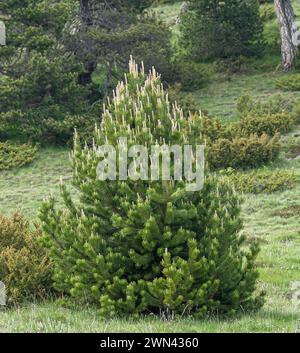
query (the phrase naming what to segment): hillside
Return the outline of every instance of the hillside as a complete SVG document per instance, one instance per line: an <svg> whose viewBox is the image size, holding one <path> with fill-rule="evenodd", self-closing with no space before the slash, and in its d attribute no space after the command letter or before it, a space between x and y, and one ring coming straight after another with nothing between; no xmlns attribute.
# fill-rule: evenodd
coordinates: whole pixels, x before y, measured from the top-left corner
<svg viewBox="0 0 300 353"><path fill-rule="evenodd" d="M266 304L260 312L232 318L222 319L217 317L199 321L187 318L173 322L165 322L158 318L119 320L115 319L107 321L98 318L96 309L78 307L59 301L63 308L58 308L57 301L46 301L42 303L29 304L21 308L9 310L0 314L0 332L17 332L21 331L54 332L192 332L300 332L300 301L298 295L300 287L300 149L299 145L299 152L289 159L283 151L279 160L261 169L266 170L294 171L297 179L296 185L293 189L272 193L244 194L243 215L245 227L243 231L248 237L250 242L254 239L258 239L261 246L258 262L260 277L260 288L267 291ZM213 71L209 82L205 87L186 95L193 97L199 109L206 111L213 117L220 117L223 122L228 123L238 120L237 102L241 96L247 94L266 102L279 93L285 100L300 101L300 91L284 91L276 88L276 80L287 76L280 69L280 53L268 53L261 58L252 60L249 65L236 74L217 70L214 63L205 64ZM68 154L69 148L48 147L40 150L36 160L23 168L0 172L0 211L6 215L19 207L26 216L36 219L41 202L50 193L59 194L58 185L61 176L70 185L72 175ZM178 33L178 26L176 20L181 4L162 5L153 9L156 14L173 29L174 42ZM267 41L279 40L276 19L272 18L265 25L265 36ZM300 136L300 124L282 139ZM300 19L300 2L295 0L293 4Z"/></svg>

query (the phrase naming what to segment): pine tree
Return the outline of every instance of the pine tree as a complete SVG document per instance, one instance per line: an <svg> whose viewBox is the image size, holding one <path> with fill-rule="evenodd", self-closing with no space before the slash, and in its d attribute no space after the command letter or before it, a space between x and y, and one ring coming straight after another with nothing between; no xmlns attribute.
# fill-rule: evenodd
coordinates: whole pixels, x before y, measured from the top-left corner
<svg viewBox="0 0 300 353"><path fill-rule="evenodd" d="M48 142L60 144L64 144L72 139L73 130L75 127L85 131L87 121L94 121L88 104L90 96L90 87L82 88L78 83L78 77L85 70L75 59L73 53L67 52L62 43L63 32L72 14L72 0L27 0L23 1L8 0L1 3L1 9L7 29L6 46L0 46L0 140L13 139L38 141L43 143Z"/></svg>
<svg viewBox="0 0 300 353"><path fill-rule="evenodd" d="M261 294L255 295L258 275L255 264L258 248L254 242L249 249L245 245L245 238L239 235L242 225L240 214L240 199L229 185L207 173L203 189L198 192L186 191L184 181L144 181L98 180L96 171L98 163L102 160L97 152L99 147L108 142L120 150L119 137L127 137L128 145L141 144L149 149L153 143L166 144L201 144L201 115L184 116L182 110L175 104L171 106L161 84L159 75L153 69L147 77L131 60L130 72L117 87L111 100L104 107L101 125L95 130L93 144L81 147L80 138L76 133L72 162L74 174L73 182L80 192L80 202L75 203L64 184L61 188L65 208L57 211L53 197L44 203L40 215L45 235L45 243L49 248L55 267L54 281L56 289L70 294L76 298L99 304L102 316L124 315L153 312L171 316L175 314L192 314L202 316L210 312L231 313L241 309L259 308L263 302Z"/></svg>
<svg viewBox="0 0 300 353"><path fill-rule="evenodd" d="M173 52L171 44L171 32L164 23L156 19L153 13L146 12L154 1L150 0L139 1L135 0L85 0L80 2L80 10L77 15L78 18L72 26L70 31L66 31L64 38L64 43L68 50L75 53L79 61L83 63L86 73L80 78L83 84L91 82L94 73L96 72L102 95L106 97L122 77L127 68L128 57L132 55L140 60L144 61L145 67L150 68L154 65L164 73L165 80L171 81L173 74L171 62ZM78 0L72 0L78 3Z"/></svg>
<svg viewBox="0 0 300 353"><path fill-rule="evenodd" d="M0 48L0 71L6 73L6 71L13 73L18 73L14 69L16 58L20 57L22 52L27 55L31 51L42 53L53 50L57 45L57 41L62 37L62 32L66 24L70 17L72 5L71 0L65 0L61 1L53 0L7 0L1 2L1 10L7 30L7 45Z"/></svg>
<svg viewBox="0 0 300 353"><path fill-rule="evenodd" d="M235 58L241 55L246 56L250 56L259 55L262 50L262 43L263 23L259 11L259 4L257 0L228 0L224 1L214 0L187 0L186 10L182 13L181 24L181 32L182 34L181 43L196 59Z"/></svg>

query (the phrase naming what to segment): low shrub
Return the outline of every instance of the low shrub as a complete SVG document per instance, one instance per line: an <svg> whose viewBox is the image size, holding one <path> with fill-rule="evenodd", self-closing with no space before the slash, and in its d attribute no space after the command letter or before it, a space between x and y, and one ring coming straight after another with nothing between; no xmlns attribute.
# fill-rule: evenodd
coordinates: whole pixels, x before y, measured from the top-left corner
<svg viewBox="0 0 300 353"><path fill-rule="evenodd" d="M25 300L43 298L49 293L51 286L51 263L43 247L39 242L40 232L38 229L32 230L30 225L19 212L15 212L10 218L0 215L0 280L5 284L7 293L8 304L16 303Z"/></svg>
<svg viewBox="0 0 300 353"><path fill-rule="evenodd" d="M38 148L30 144L18 144L10 142L0 142L0 170L5 170L18 167L21 167L33 161L37 154Z"/></svg>
<svg viewBox="0 0 300 353"><path fill-rule="evenodd" d="M264 134L260 136L254 135L247 137L238 137L231 140L222 138L215 141L215 142L208 146L208 162L211 169L234 168L248 169L253 168L270 163L272 161L279 157L280 149L280 139L278 133L273 137Z"/></svg>
<svg viewBox="0 0 300 353"><path fill-rule="evenodd" d="M203 116L201 120L201 132L203 136L209 145L219 139L230 139L235 136L236 132L232 129L231 125L226 125L222 123L220 119L216 118L210 118L206 116Z"/></svg>
<svg viewBox="0 0 300 353"><path fill-rule="evenodd" d="M252 134L256 134L260 136L265 133L270 136L274 136L278 132L282 133L286 133L290 131L293 127L295 121L293 116L288 113L285 112L281 113L277 113L265 115L251 115L243 116L239 122L232 127L242 135L240 136L248 136Z"/></svg>
<svg viewBox="0 0 300 353"><path fill-rule="evenodd" d="M284 91L300 91L300 74L294 74L292 75L288 75L280 79L277 79L276 82L276 87Z"/></svg>
<svg viewBox="0 0 300 353"><path fill-rule="evenodd" d="M260 117L258 116L248 117L243 117L240 122L229 125L223 124L220 119L214 118L214 119L204 116L200 119L200 130L202 135L206 142L207 152L207 158L210 168L214 170L228 167L245 169L254 168L272 162L279 156L280 150L280 136L278 132L283 132L287 131L291 128L293 119L287 113L283 113Z"/></svg>
<svg viewBox="0 0 300 353"><path fill-rule="evenodd" d="M291 189L295 187L297 180L295 173L291 171L281 170L266 170L262 169L262 170L247 172L249 173L242 173L227 171L225 173L221 173L226 175L225 178L234 186L237 191L245 193L251 193L255 194L266 193L273 193L278 191L282 191Z"/></svg>

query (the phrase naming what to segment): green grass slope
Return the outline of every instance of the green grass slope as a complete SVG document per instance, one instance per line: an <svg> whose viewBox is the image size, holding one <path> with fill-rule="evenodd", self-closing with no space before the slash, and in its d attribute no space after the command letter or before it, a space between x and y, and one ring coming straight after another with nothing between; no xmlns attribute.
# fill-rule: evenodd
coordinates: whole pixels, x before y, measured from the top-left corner
<svg viewBox="0 0 300 353"><path fill-rule="evenodd" d="M50 148L40 151L37 159L31 164L23 168L0 172L0 187L1 191L0 198L0 212L8 215L16 209L20 209L26 216L36 218L38 209L43 199L51 194L55 195L59 195L59 185L60 177L67 181L71 178L71 169L67 149Z"/></svg>
<svg viewBox="0 0 300 353"><path fill-rule="evenodd" d="M282 160L275 166L284 169L293 169L298 177L297 187L293 190L267 195L245 195L243 208L244 230L250 241L257 238L262 246L258 261L260 276L260 287L267 291L266 304L262 310L257 313L242 315L238 317L223 319L215 317L200 321L187 318L169 322L153 317L125 320L121 319L103 320L98 317L96 308L74 307L64 306L59 302L32 303L21 307L0 312L0 332L151 332L300 332L300 299L296 296L300 289L300 158L290 161ZM70 183L71 173L67 149L49 149L41 150L37 160L29 166L16 170L0 172L0 211L8 214L18 207L28 216L36 218L38 209L43 198L51 193L58 195L58 187L60 175ZM278 68L280 57L279 53L269 55L252 63L249 72L231 75L225 79L220 75L216 75L215 80L203 89L193 93L199 107L206 109L213 115L219 115L225 120L236 120L236 102L240 95L246 93L265 99L279 91L275 88L275 80L283 75ZM164 5L154 10L165 21L176 29L175 20L180 7L180 2L173 5ZM268 38L278 35L276 21L272 20L267 24L266 29ZM300 92L285 92L284 96L300 100ZM300 17L300 1L294 1L297 13Z"/></svg>

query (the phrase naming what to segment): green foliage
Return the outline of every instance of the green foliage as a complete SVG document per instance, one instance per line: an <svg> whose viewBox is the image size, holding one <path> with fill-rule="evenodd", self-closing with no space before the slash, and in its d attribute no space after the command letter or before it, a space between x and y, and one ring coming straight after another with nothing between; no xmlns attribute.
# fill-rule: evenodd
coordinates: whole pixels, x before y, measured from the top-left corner
<svg viewBox="0 0 300 353"><path fill-rule="evenodd" d="M292 115L288 113L284 112L285 113L279 113L264 115L244 115L241 119L237 124L233 124L233 129L236 129L240 132L241 136L248 136L252 134L256 134L260 136L265 133L270 136L274 136L278 132L282 133L286 133L292 130L294 125L295 121Z"/></svg>
<svg viewBox="0 0 300 353"><path fill-rule="evenodd" d="M97 1L90 0L90 3L95 3L100 2L104 3L106 2L112 8L116 9L120 11L121 10L140 12L141 13L142 12L151 6L156 0L113 0L103 1L95 0Z"/></svg>
<svg viewBox="0 0 300 353"><path fill-rule="evenodd" d="M236 57L241 55L248 56L258 55L261 49L263 26L259 11L259 6L257 0L229 0L222 2L215 0L188 0L188 10L182 13L181 28L182 37L181 40L182 46L186 48L194 58L203 59Z"/></svg>
<svg viewBox="0 0 300 353"><path fill-rule="evenodd" d="M211 74L208 69L200 64L194 62L188 61L186 59L176 60L174 70L175 71L174 76L176 81L181 84L182 91L193 91L201 89L205 84L207 84L210 79Z"/></svg>
<svg viewBox="0 0 300 353"><path fill-rule="evenodd" d="M204 116L201 120L201 130L202 134L205 139L207 148L207 158L210 169L235 168L239 168L243 169L254 168L271 162L278 158L280 150L280 139L277 133L278 128L286 129L285 123L278 124L278 118L259 118L255 117L249 118L249 124L246 116L239 122L230 125L224 124L218 119L212 119ZM260 124L255 125L250 125L257 120ZM264 130L271 132L270 136L266 134Z"/></svg>
<svg viewBox="0 0 300 353"><path fill-rule="evenodd" d="M72 136L74 127L83 129L90 124L93 124L87 113L87 104L88 88L82 87L77 83L78 78L81 68L74 61L73 56L61 54L61 56L47 56L37 53L31 53L30 57L21 59L21 63L19 63L20 73L16 78L5 76L0 76L0 135L1 139L15 139L26 140L30 139L44 143L50 142L61 143L67 142Z"/></svg>
<svg viewBox="0 0 300 353"><path fill-rule="evenodd" d="M297 181L297 177L293 171L280 170L278 169L274 170L262 169L263 170L254 171L243 173L234 172L234 170L228 170L221 173L227 181L233 185L237 191L244 193L251 193L255 194L266 193L271 193L293 189L295 186Z"/></svg>
<svg viewBox="0 0 300 353"><path fill-rule="evenodd" d="M276 82L276 87L284 91L300 91L300 74L294 74L292 75L288 75L280 79L277 79Z"/></svg>
<svg viewBox="0 0 300 353"><path fill-rule="evenodd" d="M61 36L66 23L70 18L72 7L72 0L65 0L61 1L53 0L29 0L23 1L17 0L7 0L1 2L1 13L6 17L7 37L7 46L0 49L0 59L2 60L6 57L9 61L20 48L42 52L52 50L58 40ZM13 62L6 62L7 65L13 65Z"/></svg>
<svg viewBox="0 0 300 353"><path fill-rule="evenodd" d="M260 15L261 19L265 22L269 21L275 18L276 16L275 10L274 8L274 4L262 4L260 7Z"/></svg>
<svg viewBox="0 0 300 353"><path fill-rule="evenodd" d="M105 98L125 72L128 59L131 55L139 60L144 62L145 70L148 71L154 66L163 74L165 81L172 82L174 74L173 67L171 61L173 54L173 50L171 44L171 32L169 28L152 14L145 13L139 14L126 8L126 3L116 10L113 8L106 8L105 12L101 7L93 12L93 19L91 24L87 24L83 22L79 24L78 31L74 32L70 31L64 36L64 43L67 49L71 52L76 52L76 56L80 62L84 64L86 70L89 74L100 67L102 71L101 76L102 78L100 91ZM78 51L78 43L85 43L83 44Z"/></svg>
<svg viewBox="0 0 300 353"><path fill-rule="evenodd" d="M170 102L173 103L177 102L179 106L183 109L183 111L187 113L190 112L194 113L198 111L199 111L199 106L198 106L192 93L183 92L181 88L181 84L177 83L170 87L167 91L169 98Z"/></svg>
<svg viewBox="0 0 300 353"><path fill-rule="evenodd" d="M31 140L43 143L51 143L64 144L70 140L75 127L84 130L93 123L91 110L87 114L87 107L90 102L90 87L81 87L78 83L78 77L83 73L83 67L77 62L73 54L67 53L62 43L63 32L68 30L67 24L74 15L74 5L73 0L41 0L35 1L29 0L23 1L7 0L1 10L6 17L7 35L7 46L0 48L0 70L2 74L0 78L0 140L14 139L25 141Z"/></svg>
<svg viewBox="0 0 300 353"><path fill-rule="evenodd" d="M20 145L10 142L0 142L0 170L5 170L13 168L20 167L32 162L36 156L37 152L37 147L33 146L29 144L24 144Z"/></svg>
<svg viewBox="0 0 300 353"><path fill-rule="evenodd" d="M233 133L235 133L231 127L226 125L222 123L220 119L216 118L210 118L206 116L203 116L201 120L201 127L203 135L205 139L208 144L209 145L213 143L219 139L230 139L233 137Z"/></svg>
<svg viewBox="0 0 300 353"><path fill-rule="evenodd" d="M174 70L185 70L181 67L174 66L172 62L173 50L171 43L171 37L172 35L170 30L164 23L159 21L154 17L150 16L146 16L143 20L139 20L138 23L123 34L124 41L122 45L122 60L126 63L131 55L139 61L143 61L146 73L154 66L161 74L165 82L174 82L175 78ZM206 79L207 75L200 68L195 71L195 76L199 83ZM124 73L124 66L122 66L122 73ZM183 81L184 86L185 81Z"/></svg>
<svg viewBox="0 0 300 353"><path fill-rule="evenodd" d="M260 136L254 135L247 137L236 137L232 139L226 139L222 138L217 140L212 144L208 146L208 157L209 165L212 169L237 168L246 169L253 168L270 163L271 162L278 158L280 151L280 143L279 134L272 137L264 134Z"/></svg>
<svg viewBox="0 0 300 353"><path fill-rule="evenodd" d="M44 298L48 294L51 287L51 263L47 254L39 242L41 234L39 230L32 230L30 225L19 212L15 212L10 219L0 214L0 280L6 284L8 304L15 303L29 299L34 300L40 298Z"/></svg>
<svg viewBox="0 0 300 353"><path fill-rule="evenodd" d="M163 4L172 4L180 2L182 2L182 0L156 0L155 3L160 5Z"/></svg>
<svg viewBox="0 0 300 353"><path fill-rule="evenodd" d="M65 210L56 210L53 198L43 204L40 216L46 241L55 265L54 279L56 288L77 298L96 303L100 306L100 314L106 316L124 315L153 312L166 316L190 314L202 316L209 312L228 313L261 307L263 301L262 294L256 296L255 292L258 274L256 270L255 259L258 253L258 248L255 242L248 248L240 232L242 225L240 214L240 200L228 183L219 182L216 177L207 175L204 187L200 192L187 192L183 181L153 181L129 180L101 181L96 176L97 164L103 160L96 150L106 142L113 144L119 151L118 137L128 137L128 147L141 143L149 152L153 142L182 145L188 143L194 146L201 143L201 116L191 114L188 120L178 106L171 106L154 69L147 78L131 61L130 73L126 78L126 83L119 83L112 100L108 101L103 113L101 126L94 133L94 145L81 148L76 135L73 157L74 184L81 192L80 204L74 203L71 195L63 184L61 189L65 205Z"/></svg>

